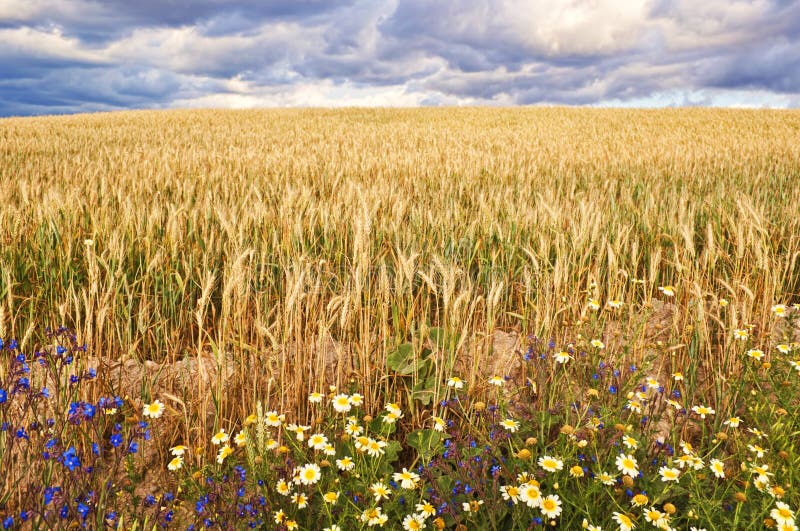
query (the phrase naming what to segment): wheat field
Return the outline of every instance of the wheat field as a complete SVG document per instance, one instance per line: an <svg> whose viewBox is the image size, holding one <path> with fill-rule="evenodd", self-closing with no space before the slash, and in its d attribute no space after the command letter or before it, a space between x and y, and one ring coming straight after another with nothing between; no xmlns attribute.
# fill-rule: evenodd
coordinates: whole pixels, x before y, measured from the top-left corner
<svg viewBox="0 0 800 531"><path fill-rule="evenodd" d="M651 345L629 341L652 310L660 286L675 286L677 315L670 321L673 364L692 358L708 371L736 374L719 332L723 326L769 330L771 304L800 302L800 112L697 109L637 110L551 108L513 109L460 109L336 110L155 111L0 120L0 337L17 337L24 349L35 345L43 327L65 325L75 330L106 372L123 363L152 369L136 382L145 400L166 391L178 419L175 438L194 429L207 433L211 419L247 416L258 399L305 416L305 399L310 391L356 381L371 405L402 394L397 375L386 369L386 358L403 342L424 343L434 328L445 332L435 381L442 382L457 366L472 388L495 355L492 338L499 334L571 340L598 323L585 311L588 298L625 300L626 309L612 316L617 332L629 340L618 355L637 361ZM186 382L167 369L181 362L201 374ZM711 404L723 400L725 385L709 385ZM723 316L716 305L722 297L732 302Z"/></svg>

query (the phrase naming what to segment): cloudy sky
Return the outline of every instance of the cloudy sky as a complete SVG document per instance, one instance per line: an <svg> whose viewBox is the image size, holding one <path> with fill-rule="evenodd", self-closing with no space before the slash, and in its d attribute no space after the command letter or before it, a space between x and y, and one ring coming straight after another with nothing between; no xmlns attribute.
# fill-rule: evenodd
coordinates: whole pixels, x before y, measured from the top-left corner
<svg viewBox="0 0 800 531"><path fill-rule="evenodd" d="M204 107L490 105L556 104L632 106L705 105L763 107L800 107L800 0L341 0L0 0L0 116L81 112L135 108Z"/></svg>

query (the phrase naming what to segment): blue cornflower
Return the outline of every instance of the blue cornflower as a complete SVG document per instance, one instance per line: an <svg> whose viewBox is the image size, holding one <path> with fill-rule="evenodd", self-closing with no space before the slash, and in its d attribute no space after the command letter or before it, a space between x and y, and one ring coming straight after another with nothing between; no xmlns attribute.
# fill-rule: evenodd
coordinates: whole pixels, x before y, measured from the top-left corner
<svg viewBox="0 0 800 531"><path fill-rule="evenodd" d="M8 515L3 521L3 525L4 529L9 529L14 525L14 521L13 516Z"/></svg>
<svg viewBox="0 0 800 531"><path fill-rule="evenodd" d="M7 391L4 389L0 389L0 404L5 403L7 400Z"/></svg>
<svg viewBox="0 0 800 531"><path fill-rule="evenodd" d="M83 503L79 503L77 507L77 510L80 515L82 519L86 519L90 511L90 507Z"/></svg>
<svg viewBox="0 0 800 531"><path fill-rule="evenodd" d="M63 465L68 468L71 472L80 467L81 463L79 458L76 454L74 447L71 447L63 453Z"/></svg>
<svg viewBox="0 0 800 531"><path fill-rule="evenodd" d="M133 441L129 443L128 452L132 454L137 452L139 447L138 443Z"/></svg>
<svg viewBox="0 0 800 531"><path fill-rule="evenodd" d="M121 434L117 433L116 433L112 435L111 434L110 441L111 445L115 448L119 447L122 443L123 442L123 438Z"/></svg>
<svg viewBox="0 0 800 531"><path fill-rule="evenodd" d="M144 504L146 507L150 507L156 504L156 498L152 494L148 494L145 498L144 500Z"/></svg>
<svg viewBox="0 0 800 531"><path fill-rule="evenodd" d="M44 505L47 506L52 502L54 494L60 492L60 487L48 487L44 489L43 496Z"/></svg>
<svg viewBox="0 0 800 531"><path fill-rule="evenodd" d="M613 385L611 385L608 389L609 393L614 394L618 393L617 392L617 387Z"/></svg>

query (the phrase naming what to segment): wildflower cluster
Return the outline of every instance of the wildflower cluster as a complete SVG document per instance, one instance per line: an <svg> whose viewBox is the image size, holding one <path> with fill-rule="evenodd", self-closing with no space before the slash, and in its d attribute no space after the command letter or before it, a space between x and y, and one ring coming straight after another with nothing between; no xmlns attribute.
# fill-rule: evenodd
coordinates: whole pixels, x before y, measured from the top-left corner
<svg viewBox="0 0 800 531"><path fill-rule="evenodd" d="M306 417L257 404L254 412L241 419L217 419L214 429L194 440L171 440L155 458L162 494L142 493L143 455L169 408L156 396L139 404L112 394L90 399L97 372L79 367L84 350L67 331L56 331L49 338L64 343L25 357L13 342L1 346L8 366L0 383L0 454L4 470L11 470L0 499L8 526L114 528L132 523L191 529L267 528L290 529L524 529L540 527L593 530L755 528L796 531L800 461L794 441L800 427L795 389L800 377L798 345L787 338L764 337L735 322L719 338L741 376L721 393L711 392L714 375L698 360L678 364L668 354L670 347L662 342L649 357L627 354L597 320L586 319L585 327L564 343L532 337L519 355L520 370L511 375L487 375L472 388L472 380L447 372L435 387L441 393L425 403L401 392L371 405L355 385L314 390L308 394ZM603 303L593 297L588 308L617 318L634 309L619 297ZM774 305L774 319L792 320L796 310ZM675 286L662 286L661 296L672 299L681 293Z"/></svg>
<svg viewBox="0 0 800 531"><path fill-rule="evenodd" d="M55 345L37 351L30 357L20 351L15 341L0 341L0 350L5 366L0 379L0 465L4 478L0 492L0 508L5 529L22 526L65 528L74 523L93 528L116 525L121 517L160 519L159 509L141 504L131 490L119 486L138 474L137 463L142 447L152 436L148 422L127 422L124 415L133 413L132 406L118 396L101 396L93 400L86 399L98 380L96 370L82 367L85 349L71 332L63 328L47 332L47 339Z"/></svg>

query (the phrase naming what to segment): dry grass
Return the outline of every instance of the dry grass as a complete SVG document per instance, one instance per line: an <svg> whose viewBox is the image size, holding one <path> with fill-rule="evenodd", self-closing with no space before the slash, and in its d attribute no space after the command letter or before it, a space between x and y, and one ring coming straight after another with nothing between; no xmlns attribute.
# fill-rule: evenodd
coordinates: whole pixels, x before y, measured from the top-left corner
<svg viewBox="0 0 800 531"><path fill-rule="evenodd" d="M632 111L552 108L548 109L325 110L144 112L0 120L0 336L15 336L28 349L40 326L63 324L76 328L93 353L109 361L153 361L135 379L145 397L170 390L176 431L185 440L191 430L210 431L214 424L252 412L257 398L303 416L305 394L330 383L357 381L369 404L378 405L401 389L384 368L386 354L401 341L424 342L427 326L440 326L454 333L438 367L442 382L455 365L471 383L479 379L496 330L541 334L568 341L585 315L588 285L596 280L598 298L624 298L628 309L616 321L617 330L638 330L659 285L676 284L682 313L669 321L674 333L675 355L700 359L707 370L731 374L715 325L768 327L771 303L796 301L800 292L800 112L704 110ZM646 340L624 350L629 358L644 355ZM719 296L733 301L724 317L713 305ZM181 378L170 366L180 359L191 378Z"/></svg>

